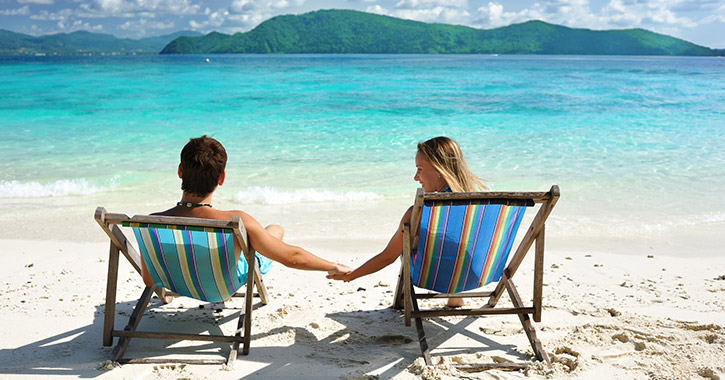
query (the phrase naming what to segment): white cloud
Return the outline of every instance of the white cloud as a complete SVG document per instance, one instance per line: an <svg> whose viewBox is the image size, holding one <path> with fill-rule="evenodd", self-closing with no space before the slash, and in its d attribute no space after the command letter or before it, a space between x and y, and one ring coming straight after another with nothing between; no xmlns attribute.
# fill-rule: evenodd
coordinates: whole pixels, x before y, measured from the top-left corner
<svg viewBox="0 0 725 380"><path fill-rule="evenodd" d="M401 9L417 9L423 7L438 7L461 8L468 8L468 0L400 0L394 7Z"/></svg>
<svg viewBox="0 0 725 380"><path fill-rule="evenodd" d="M657 31L661 33L676 34L680 28L696 28L698 23L687 17L678 14L674 9L678 7L691 8L695 0L653 0L649 1L635 0L611 0L598 9L592 9L588 0L541 0L530 7L516 11L510 11L501 3L491 2L477 9L469 25L483 28L498 27L537 19L552 23L581 28L599 29L630 28L639 27Z"/></svg>
<svg viewBox="0 0 725 380"><path fill-rule="evenodd" d="M28 5L21 7L22 8L12 9L0 10L0 15L7 16L26 16L30 14L29 7Z"/></svg>
<svg viewBox="0 0 725 380"><path fill-rule="evenodd" d="M236 13L250 13L255 12L260 13L269 13L270 18L273 14L268 12L275 11L274 15L278 14L277 10L281 10L297 6L301 6L304 2L304 0L293 0L292 2L285 0L233 0L229 7L229 11Z"/></svg>
<svg viewBox="0 0 725 380"><path fill-rule="evenodd" d="M724 5L721 0L673 0L668 2L672 5L670 5L670 9L676 12L710 12Z"/></svg>
<svg viewBox="0 0 725 380"><path fill-rule="evenodd" d="M80 4L79 16L84 17L102 18L109 17L122 17L126 18L139 17L154 18L160 14L164 16L174 15L176 16L195 15L200 13L201 6L192 2L191 0L93 0L92 2Z"/></svg>
<svg viewBox="0 0 725 380"><path fill-rule="evenodd" d="M697 23L693 22L693 21L686 17L677 17L674 13L667 9L661 9L652 12L648 14L649 18L655 23L669 25L679 25L690 28L692 27L696 27Z"/></svg>
<svg viewBox="0 0 725 380"><path fill-rule="evenodd" d="M725 23L725 3L719 6L719 8L714 11L709 15L702 20L701 22L705 24L716 23Z"/></svg>
<svg viewBox="0 0 725 380"><path fill-rule="evenodd" d="M103 26L99 24L94 26L91 26L88 22L84 22L81 20L77 20L73 23L72 28L75 30L99 31L103 29Z"/></svg>
<svg viewBox="0 0 725 380"><path fill-rule="evenodd" d="M233 0L230 6L230 10L237 13L248 12L258 9L257 5L251 0Z"/></svg>
<svg viewBox="0 0 725 380"><path fill-rule="evenodd" d="M368 6L365 11L369 13L374 13L384 15L388 15L389 11L378 4L377 4L373 6Z"/></svg>
<svg viewBox="0 0 725 380"><path fill-rule="evenodd" d="M642 19L640 15L634 12L630 12L625 4L620 0L611 0L610 3L601 10L600 18L602 19L603 24L607 24L611 26L620 26L624 27L634 25L639 25Z"/></svg>
<svg viewBox="0 0 725 380"><path fill-rule="evenodd" d="M542 4L537 2L531 11L537 13L549 22L571 26L594 28L600 27L600 22L599 17L594 14L589 5L588 0L548 0Z"/></svg>
<svg viewBox="0 0 725 380"><path fill-rule="evenodd" d="M124 30L139 31L144 32L150 29L164 30L173 28L176 25L172 22L151 21L143 18L136 21L132 21L130 20L118 26L119 29ZM136 33L139 34L145 34L143 33Z"/></svg>
<svg viewBox="0 0 725 380"><path fill-rule="evenodd" d="M54 21L64 21L70 18L73 14L73 10L69 9L70 8L66 8L55 12L49 12L45 10L40 11L39 13L34 15L30 15L30 19L37 20L45 21L49 20Z"/></svg>
<svg viewBox="0 0 725 380"><path fill-rule="evenodd" d="M601 28L624 27L641 27L649 29L653 29L663 33L677 33L680 28L694 28L698 26L697 22L685 16L679 16L674 9L690 9L689 0L655 0L647 2L642 2L634 0L610 0L609 4L602 8L598 15L598 26Z"/></svg>
<svg viewBox="0 0 725 380"><path fill-rule="evenodd" d="M98 32L103 30L103 26L101 24L95 25L91 25L90 23L80 20L76 20L71 23L67 23L64 21L58 21L57 25L59 29L63 32L69 33L72 32L82 30L94 32Z"/></svg>
<svg viewBox="0 0 725 380"><path fill-rule="evenodd" d="M230 16L230 14L227 10L223 9L218 10L213 12L205 10L205 14L207 15L207 19L203 21L199 22L195 20L190 20L189 24L192 30L203 31L208 31L209 28L214 29L219 27L223 25Z"/></svg>
<svg viewBox="0 0 725 380"><path fill-rule="evenodd" d="M395 5L393 10L389 11L378 5L367 7L369 12L387 15L395 17L431 23L467 24L470 18L467 0L399 0Z"/></svg>
<svg viewBox="0 0 725 380"><path fill-rule="evenodd" d="M494 28L508 25L514 23L525 21L534 18L541 18L539 13L535 13L530 10L526 9L519 12L505 12L502 4L490 2L488 4L476 9L474 25L483 28Z"/></svg>
<svg viewBox="0 0 725 380"><path fill-rule="evenodd" d="M223 11L219 10L221 11L214 12L209 15L208 19L208 23L210 26L217 27L223 25L229 15L229 12L225 10Z"/></svg>
<svg viewBox="0 0 725 380"><path fill-rule="evenodd" d="M206 27L207 24L205 23L198 23L198 22L194 20L190 20L189 23L190 28L193 30L201 30Z"/></svg>
<svg viewBox="0 0 725 380"><path fill-rule="evenodd" d="M52 5L54 2L54 0L18 0L16 1L20 4L33 4L48 5Z"/></svg>
<svg viewBox="0 0 725 380"><path fill-rule="evenodd" d="M289 2L284 0L279 0L281 1L273 1L269 3L269 7L272 9L282 9L286 8L290 6L290 4Z"/></svg>
<svg viewBox="0 0 725 380"><path fill-rule="evenodd" d="M432 23L464 24L470 16L468 12L464 9L458 9L436 6L436 7L425 9L400 9L393 11L390 15L395 17Z"/></svg>
<svg viewBox="0 0 725 380"><path fill-rule="evenodd" d="M233 0L229 6L229 14L225 19L224 27L223 31L227 33L233 33L242 31L246 31L256 26L260 23L270 18L281 14L290 13L287 9L294 9L304 4L305 0ZM206 23L197 23L197 25L206 24Z"/></svg>
<svg viewBox="0 0 725 380"><path fill-rule="evenodd" d="M256 14L257 15L251 14L231 14L228 18L229 20L237 23L243 25L256 25L264 21L263 16Z"/></svg>

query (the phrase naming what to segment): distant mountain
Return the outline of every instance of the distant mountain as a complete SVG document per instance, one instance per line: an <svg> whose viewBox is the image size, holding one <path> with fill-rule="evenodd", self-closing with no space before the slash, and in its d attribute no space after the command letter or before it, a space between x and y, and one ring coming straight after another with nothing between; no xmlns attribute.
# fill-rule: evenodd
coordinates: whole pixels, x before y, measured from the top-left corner
<svg viewBox="0 0 725 380"><path fill-rule="evenodd" d="M202 36L200 32L184 31L162 36L145 38L136 40L127 38L123 39L107 34L92 33L84 31L78 31L68 34L64 33L40 36L33 36L0 29L0 54L6 55L13 54L56 54L67 55L72 54L105 53L111 54L115 53L126 54L130 53L149 54L156 54L161 50L171 41L183 36Z"/></svg>
<svg viewBox="0 0 725 380"><path fill-rule="evenodd" d="M230 35L213 32L201 37L178 37L161 50L161 54L258 53L360 53L437 54L567 54L590 55L668 55L707 56L723 54L723 50L715 50L672 37L640 29L598 31L571 28L535 20L494 29L484 30L461 26L442 24L432 24L349 10L322 10L299 15L286 15L274 17L265 21L249 32Z"/></svg>

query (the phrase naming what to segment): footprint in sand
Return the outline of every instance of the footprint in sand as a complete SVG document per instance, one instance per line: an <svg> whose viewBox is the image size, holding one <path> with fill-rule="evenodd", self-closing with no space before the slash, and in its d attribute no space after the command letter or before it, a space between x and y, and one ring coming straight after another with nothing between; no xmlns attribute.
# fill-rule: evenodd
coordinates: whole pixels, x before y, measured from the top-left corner
<svg viewBox="0 0 725 380"><path fill-rule="evenodd" d="M580 354L569 347L558 347L554 352L552 356L552 362L562 364L568 369L568 373L574 371L578 365L578 361Z"/></svg>

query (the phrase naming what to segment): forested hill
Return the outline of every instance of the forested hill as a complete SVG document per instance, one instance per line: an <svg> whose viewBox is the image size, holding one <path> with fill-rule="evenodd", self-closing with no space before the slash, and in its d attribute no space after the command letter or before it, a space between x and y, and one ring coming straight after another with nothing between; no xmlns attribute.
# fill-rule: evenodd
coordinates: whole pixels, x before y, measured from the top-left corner
<svg viewBox="0 0 725 380"><path fill-rule="evenodd" d="M0 29L0 54L5 55L38 54L56 54L65 55L107 53L129 54L133 53L146 54L156 54L170 42L181 36L201 36L201 33L190 31L182 31L162 36L138 39L118 38L109 34L93 33L85 31L78 31L71 33L63 33L40 36L33 36Z"/></svg>
<svg viewBox="0 0 725 380"><path fill-rule="evenodd" d="M349 10L322 10L299 15L285 15L272 18L262 23L249 32L230 35L215 32L199 37L181 37L169 43L160 54L256 53L320 53L475 54L571 54L594 55L691 55L703 56L722 55L725 50L715 50L672 37L640 29L598 31L571 28L538 21L532 21L489 30L484 30L461 26L441 24L432 24Z"/></svg>

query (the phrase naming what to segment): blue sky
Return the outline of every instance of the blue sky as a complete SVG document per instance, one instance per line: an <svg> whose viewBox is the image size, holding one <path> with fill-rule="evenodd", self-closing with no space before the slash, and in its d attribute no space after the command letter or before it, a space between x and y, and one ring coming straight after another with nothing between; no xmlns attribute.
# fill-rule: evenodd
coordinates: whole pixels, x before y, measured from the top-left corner
<svg viewBox="0 0 725 380"><path fill-rule="evenodd" d="M725 48L725 0L480 0L193 0L0 0L0 28L22 33L37 35L84 30L115 35L121 37L137 38L167 34L180 30L194 30L205 33L215 31L230 33L249 30L270 17L282 14L298 14L321 9L353 9L420 21L456 24L486 29L537 19L566 26L596 29L642 28L670 35L713 48Z"/></svg>

